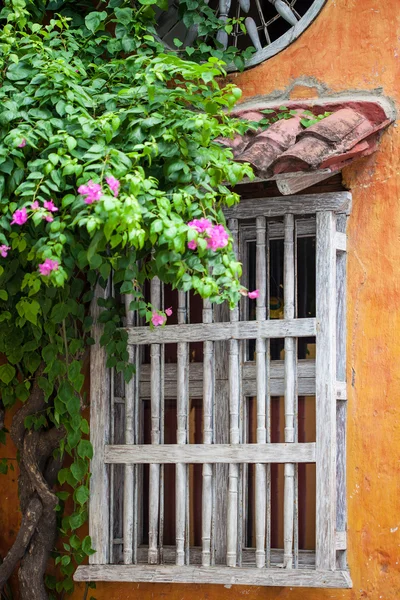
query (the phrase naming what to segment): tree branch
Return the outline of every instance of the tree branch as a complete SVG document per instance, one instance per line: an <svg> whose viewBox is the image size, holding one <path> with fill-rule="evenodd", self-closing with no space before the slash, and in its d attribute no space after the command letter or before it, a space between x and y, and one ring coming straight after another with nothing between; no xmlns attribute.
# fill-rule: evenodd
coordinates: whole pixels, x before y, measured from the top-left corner
<svg viewBox="0 0 400 600"><path fill-rule="evenodd" d="M34 497L29 503L28 507L23 517L22 522L15 541L13 545L5 557L3 562L0 566L0 591L2 590L5 584L11 575L18 562L23 556L31 540L33 534L43 512L43 507L39 497Z"/></svg>

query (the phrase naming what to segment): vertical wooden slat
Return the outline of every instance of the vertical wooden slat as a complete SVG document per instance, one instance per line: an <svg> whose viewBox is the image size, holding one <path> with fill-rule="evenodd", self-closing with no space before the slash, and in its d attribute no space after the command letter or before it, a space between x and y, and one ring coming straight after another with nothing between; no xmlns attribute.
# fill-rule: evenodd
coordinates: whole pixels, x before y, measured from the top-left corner
<svg viewBox="0 0 400 600"><path fill-rule="evenodd" d="M104 454L105 446L109 444L110 430L110 373L106 366L106 350L100 346L100 339L104 328L98 321L101 310L97 303L97 298L107 298L110 293L110 284L104 289L97 284L91 308L91 314L93 318L92 336L95 342L91 347L90 376L90 402L91 440L93 447L93 457L91 463L91 475L90 486L91 490L89 510L89 524L93 547L97 552L89 557L90 564L107 564L109 560L109 547L110 539L109 521L110 517L109 484L109 470L104 461Z"/></svg>
<svg viewBox="0 0 400 600"><path fill-rule="evenodd" d="M269 569L271 565L271 528L272 524L271 513L271 464L266 464L266 501L267 505L266 522L266 565ZM271 359L270 346L270 341L268 338L266 341L266 442L271 444L271 406L270 383L270 363ZM266 237L266 318L270 319L270 271L271 267L270 262L270 244L269 229L267 224Z"/></svg>
<svg viewBox="0 0 400 600"><path fill-rule="evenodd" d="M203 444L213 444L213 415L214 393L214 343L210 340L203 343ZM211 464L204 464L202 472L202 566L210 566L211 562L211 538L212 524L213 502L213 468ZM212 306L209 300L204 300L203 307L203 323L212 323L213 319L213 313Z"/></svg>
<svg viewBox="0 0 400 600"><path fill-rule="evenodd" d="M255 465L256 481L255 491L256 531L256 568L263 568L265 564L266 513L266 465L262 464ZM256 224L256 288L260 291L257 299L256 314L257 321L266 320L266 308L267 286L266 277L267 273L266 264L266 217L257 217ZM257 410L257 443L266 443L266 393L267 389L266 376L266 338L257 338L256 344Z"/></svg>
<svg viewBox="0 0 400 600"><path fill-rule="evenodd" d="M337 252L336 275L337 288L336 293L337 298L336 303L337 307L336 311L336 366L337 370L336 377L337 381L342 382L346 382L346 339L347 335L346 324L346 270L347 254L343 251ZM337 437L337 464L336 468L337 480L337 505L336 526L337 532L345 532L347 527L346 484L346 420L347 404L346 399L338 399L336 407ZM347 219L346 215L338 215L337 220L337 231L345 234ZM338 567L342 569L346 569L346 551L338 551Z"/></svg>
<svg viewBox="0 0 400 600"><path fill-rule="evenodd" d="M164 564L164 519L165 515L164 504L165 470L165 465L161 463L160 468L159 495L159 531L158 535L159 543L159 560L160 564ZM164 444L165 418L164 378L165 356L165 344L161 345L160 378L161 385L160 404L160 444ZM161 289L161 306L164 306L164 287L162 284Z"/></svg>
<svg viewBox="0 0 400 600"><path fill-rule="evenodd" d="M295 304L295 271L294 248L294 217L291 213L284 216L284 319L293 319ZM296 338L286 337L285 344L285 443L294 443L294 420L296 385ZM294 483L295 465L287 462L284 467L284 568L293 568L293 543L294 521Z"/></svg>
<svg viewBox="0 0 400 600"><path fill-rule="evenodd" d="M294 515L293 548L293 566L296 570L298 567L299 555L299 471L298 464L294 464ZM298 225L299 221L295 221L294 242L294 278L295 282L294 289L294 316L298 318ZM298 442L298 387L297 374L296 372L295 382L294 405L294 442ZM298 343L295 339L295 356L298 357Z"/></svg>
<svg viewBox="0 0 400 600"><path fill-rule="evenodd" d="M316 312L317 324L316 347L316 513L316 569L335 570L336 562L335 537L336 517L336 322L336 249L335 244L336 216L331 212L318 212L316 218Z"/></svg>
<svg viewBox="0 0 400 600"><path fill-rule="evenodd" d="M229 417L230 443L234 444L238 444L240 440L239 420L240 400L240 374L239 341L234 339L229 341ZM237 560L238 515L238 493L239 465L235 464L229 464L228 491L227 532L227 551L226 560L227 566L236 566ZM231 219L228 224L232 234L236 248L238 244L238 223L237 219ZM239 319L239 310L237 306L231 312L230 318L231 322L237 322Z"/></svg>
<svg viewBox="0 0 400 600"><path fill-rule="evenodd" d="M188 435L187 427L189 399L189 344L184 342L177 345L177 444L186 444ZM176 464L176 564L182 567L185 563L186 518L187 516L187 466L184 464ZM178 324L183 324L187 323L187 306L186 293L180 291L178 294Z"/></svg>
<svg viewBox="0 0 400 600"><path fill-rule="evenodd" d="M159 511L160 505L160 465L156 464L151 464L149 468L149 543L148 560L149 564L157 564L159 559L158 544ZM151 444L160 444L161 395L162 391L161 352L161 344L151 344ZM161 284L158 278L154 278L151 282L151 303L155 309L159 309L161 305Z"/></svg>
<svg viewBox="0 0 400 600"><path fill-rule="evenodd" d="M133 500L134 506L134 516L133 539L133 563L136 564L138 560L138 547L140 534L139 533L139 497L141 494L142 487L140 485L140 465L134 465L134 496ZM140 413L140 370L141 356L143 348L137 346L135 354L135 393L134 416L134 437L135 443L139 443L140 435L139 417ZM139 315L136 315L137 321L139 323Z"/></svg>
<svg viewBox="0 0 400 600"><path fill-rule="evenodd" d="M124 465L124 507L123 530L123 548L124 564L131 564L133 560L134 514L134 473L135 469L134 465ZM135 414L135 403L136 375L134 375L129 383L125 383L125 443L130 445L136 443L134 430ZM130 309L130 304L134 298L130 293L124 296L125 302L126 326L131 327L134 325L134 313ZM128 345L129 361L132 365L136 363L136 356L137 349L132 345Z"/></svg>
<svg viewBox="0 0 400 600"><path fill-rule="evenodd" d="M109 552L109 560L112 565L114 562L114 511L115 489L115 465L111 464L109 467L110 487L110 504L109 508L110 512L110 519ZM115 444L115 404L114 400L115 392L115 384L114 377L115 373L114 369L111 369L110 374L110 444Z"/></svg>

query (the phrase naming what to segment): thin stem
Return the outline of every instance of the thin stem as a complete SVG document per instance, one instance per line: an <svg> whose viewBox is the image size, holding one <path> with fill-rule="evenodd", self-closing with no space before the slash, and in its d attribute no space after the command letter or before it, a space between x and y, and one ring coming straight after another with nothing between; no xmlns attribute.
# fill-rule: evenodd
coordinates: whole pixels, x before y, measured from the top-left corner
<svg viewBox="0 0 400 600"><path fill-rule="evenodd" d="M65 350L65 355L67 367L69 365L69 361L68 344L67 339L66 328L65 319L63 319L62 324L63 337Z"/></svg>

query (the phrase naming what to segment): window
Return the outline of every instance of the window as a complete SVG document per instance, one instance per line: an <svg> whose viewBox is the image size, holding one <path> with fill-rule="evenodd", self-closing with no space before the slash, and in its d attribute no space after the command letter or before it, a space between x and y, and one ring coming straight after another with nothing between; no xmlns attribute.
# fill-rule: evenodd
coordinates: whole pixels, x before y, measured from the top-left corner
<svg viewBox="0 0 400 600"><path fill-rule="evenodd" d="M225 48L229 46L237 47L242 50L253 47L254 53L245 63L247 67L254 66L273 56L294 42L310 25L322 10L326 0L233 0L207 0L206 2L216 14L221 22L221 28L216 35L216 40ZM176 48L175 39L179 40L184 47L193 45L199 34L199 24L186 27L184 11L187 5L180 6L179 0L170 0L168 4L168 10L158 10L156 28L159 37L168 48ZM228 18L237 20L229 34L225 31L224 26ZM241 30L239 18L245 26L246 31ZM203 34L203 40L210 42ZM232 71L234 66L230 65Z"/></svg>
<svg viewBox="0 0 400 600"><path fill-rule="evenodd" d="M345 438L346 408L345 357L345 313L346 221L350 206L349 192L280 198L246 199L226 213L244 268L244 283L261 291L257 301L246 299L233 311L176 292L177 323L151 331L149 327L137 326L133 314L127 314L131 359L137 366L137 375L128 386L106 370L103 352L96 344L91 363L91 431L95 454L92 463L90 531L96 552L89 566L78 567L77 580L154 581L314 587L351 587L346 565ZM154 306L170 306L173 296L156 280L152 280L150 295Z"/></svg>

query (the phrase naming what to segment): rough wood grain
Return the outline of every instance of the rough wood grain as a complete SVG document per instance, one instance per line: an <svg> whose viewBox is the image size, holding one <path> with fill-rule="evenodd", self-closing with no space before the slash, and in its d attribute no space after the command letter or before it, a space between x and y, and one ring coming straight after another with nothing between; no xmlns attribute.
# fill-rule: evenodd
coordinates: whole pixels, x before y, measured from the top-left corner
<svg viewBox="0 0 400 600"><path fill-rule="evenodd" d="M317 214L316 265L316 315L318 323L316 341L317 348L316 359L316 450L317 454L316 473L316 568L322 570L334 570L336 566L335 532L336 526L336 248L335 244L336 224L336 216L331 212L322 212Z"/></svg>
<svg viewBox="0 0 400 600"><path fill-rule="evenodd" d="M315 569L315 552L308 550L299 550L299 568L304 569ZM242 548L242 558L243 566L256 568L255 555L255 548ZM202 565L202 547L190 547L190 564L195 565ZM283 560L283 550L271 548L271 562L272 566L282 568ZM164 556L165 564L175 565L176 550L175 546L164 546ZM147 559L148 547L145 544L138 549L138 562L141 564L147 564ZM122 543L122 540L114 540L118 543ZM337 546L340 543L337 539Z"/></svg>
<svg viewBox="0 0 400 600"><path fill-rule="evenodd" d="M96 553L89 557L89 563L94 564L106 564L109 560L109 539L110 535L109 528L110 503L109 496L109 469L104 460L104 450L110 439L110 399L111 395L110 384L110 373L106 366L106 353L104 348L100 346L100 339L103 332L103 327L98 321L101 310L97 303L97 298L108 298L110 291L110 284L104 289L97 284L91 308L91 314L93 318L92 336L95 342L91 347L90 376L90 403L91 441L93 448L93 457L91 461L91 468L89 516L89 525L92 542L92 546L96 549Z"/></svg>
<svg viewBox="0 0 400 600"><path fill-rule="evenodd" d="M181 445L187 444L188 438L187 424L188 420L189 392L189 345L186 343L179 343L177 347L177 387L176 392L177 406L177 443ZM185 464L179 463L176 466L176 564L180 566L185 565L186 515L187 510L186 499L186 492L188 483L187 478L187 468ZM186 324L188 319L187 300L186 294L180 291L178 294L178 324Z"/></svg>
<svg viewBox="0 0 400 600"><path fill-rule="evenodd" d="M272 217L279 217L288 213L296 215L314 214L323 211L332 211L338 213L345 213L349 211L351 206L351 192L332 192L328 193L268 198L263 202L261 198L247 199L242 199L239 204L231 208L223 210L226 218L253 219L259 216Z"/></svg>
<svg viewBox="0 0 400 600"><path fill-rule="evenodd" d="M133 556L134 510L134 466L127 464L124 468L124 489L123 538L124 542L123 549L124 564L131 564L133 561ZM136 376L133 376L129 383L125 383L125 444L133 444L136 442L135 437L134 425L135 415L135 402ZM134 314L130 309L130 304L133 299L132 295L125 295L125 302L126 326L134 326ZM135 364L136 360L136 352L140 349L133 346L128 346L129 362Z"/></svg>
<svg viewBox="0 0 400 600"><path fill-rule="evenodd" d="M240 416L240 368L239 343L237 339L231 339L229 343L229 436L231 444L239 444L240 440L240 432L239 428ZM237 463L229 463L228 488L227 529L227 546L226 563L228 567L234 567L237 563L238 514L238 501L239 467ZM237 252L238 244L238 223L237 219L229 219L228 226L232 235L234 248ZM239 320L239 307L237 306L230 312L230 322L235 326Z"/></svg>
<svg viewBox="0 0 400 600"><path fill-rule="evenodd" d="M282 463L289 462L310 463L315 462L315 443L296 443L251 444L194 444L180 445L176 444L156 445L123 445L105 446L105 462L112 464L175 464L181 463L201 464L210 463L214 464L227 463L241 464L246 463Z"/></svg>
<svg viewBox="0 0 400 600"><path fill-rule="evenodd" d="M346 317L346 277L347 255L337 243L338 235L346 236L347 215L338 215L337 220L336 247L337 251L336 260L336 379L336 395L337 401L336 408L337 450L336 467L337 487L336 540L340 536L344 537L340 548L336 547L338 551L337 559L339 568L346 568L347 561L346 550L347 509L346 494L346 427L347 415L346 362L346 342L347 338Z"/></svg>
<svg viewBox="0 0 400 600"><path fill-rule="evenodd" d="M160 344L151 344L151 442L154 446L160 444L161 405L163 380L162 382L161 348ZM159 559L158 544L160 501L160 464L150 464L149 483L149 549L148 558L149 564L156 564ZM155 309L161 308L161 284L158 278L154 278L151 282L151 303Z"/></svg>
<svg viewBox="0 0 400 600"><path fill-rule="evenodd" d="M315 395L315 361L311 359L303 359L298 361L298 391L299 395ZM277 361L272 361L268 368L270 375L267 382L270 386L270 396L284 396L284 361ZM256 361L247 361L242 366L242 390L243 396L256 396L257 391L256 376ZM189 394L191 398L201 398L203 395L203 365L200 363L190 363L189 368ZM177 387L177 368L175 364L165 364L165 375L164 390L165 398L176 399ZM142 365L140 372L140 398L145 399L150 398L150 365ZM345 388L339 382L338 387L338 398L346 399ZM116 402L123 399L115 398ZM268 349L268 339L266 342Z"/></svg>
<svg viewBox="0 0 400 600"><path fill-rule="evenodd" d="M267 385L266 342L265 338L257 338L256 345L256 367L257 375L256 379L257 393L256 399L257 405L257 431L256 436L257 444L266 444L266 423ZM266 487L267 483L266 476L266 466L262 464L256 464L256 495L255 500L256 522L256 562L257 568L263 568L265 564L266 513L267 501ZM259 292L256 308L256 316L258 322L266 319L267 281L266 251L266 217L258 217L256 223L256 233L257 237L256 250L256 287Z"/></svg>
<svg viewBox="0 0 400 600"><path fill-rule="evenodd" d="M292 337L286 337L284 341L285 355L285 391L284 400L285 422L285 442L294 444L294 422L296 387L296 364L297 360L296 351L296 340ZM295 305L295 263L294 240L294 218L292 214L286 214L284 220L284 317L289 320L294 319ZM295 465L287 462L284 467L284 567L291 569L293 565L294 506L294 485Z"/></svg>
<svg viewBox="0 0 400 600"><path fill-rule="evenodd" d="M351 588L352 584L348 571L330 571L299 569L265 569L217 567L188 566L182 567L163 565L152 566L148 565L91 565L78 567L74 577L76 581L101 581L167 583L201 583L205 582L224 585L239 585L305 587L322 588Z"/></svg>
<svg viewBox="0 0 400 600"><path fill-rule="evenodd" d="M208 445L213 443L213 432L214 380L214 343L210 341L203 343L203 444ZM202 562L203 566L211 566L211 546L212 524L213 502L213 468L211 464L204 464L202 471ZM212 323L213 319L213 311L211 303L205 299L203 306L203 323Z"/></svg>
<svg viewBox="0 0 400 600"><path fill-rule="evenodd" d="M272 338L293 337L307 337L315 335L316 329L316 321L313 317L289 320L284 319L265 321L245 321L226 323L171 325L152 330L148 327L127 328L129 344L161 344L170 343L214 341L254 339L258 337Z"/></svg>

